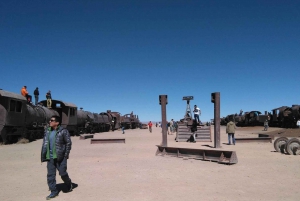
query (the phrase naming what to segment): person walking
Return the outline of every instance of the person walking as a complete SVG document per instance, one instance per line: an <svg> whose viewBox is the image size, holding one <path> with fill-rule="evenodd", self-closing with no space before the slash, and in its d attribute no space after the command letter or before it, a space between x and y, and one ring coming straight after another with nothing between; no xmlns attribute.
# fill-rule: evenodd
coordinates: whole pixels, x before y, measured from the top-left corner
<svg viewBox="0 0 300 201"><path fill-rule="evenodd" d="M299 129L300 129L300 119L298 119L297 123L296 123Z"/></svg>
<svg viewBox="0 0 300 201"><path fill-rule="evenodd" d="M36 89L34 91L35 101L35 105L39 104L38 103L39 97L39 91L37 86Z"/></svg>
<svg viewBox="0 0 300 201"><path fill-rule="evenodd" d="M52 103L52 99L51 92L50 89L46 94L47 103L47 107L50 108L51 108Z"/></svg>
<svg viewBox="0 0 300 201"><path fill-rule="evenodd" d="M194 105L194 111L193 109L194 115L194 119L197 120L197 123L200 124L200 120L199 116L201 115L201 111L200 108L197 107L197 105Z"/></svg>
<svg viewBox="0 0 300 201"><path fill-rule="evenodd" d="M228 145L231 145L231 139L232 137L232 141L235 146L235 137L234 137L236 126L235 124L231 119L230 122L227 123L226 129L226 133L228 133Z"/></svg>
<svg viewBox="0 0 300 201"><path fill-rule="evenodd" d="M152 123L151 120L148 124L150 133L152 133Z"/></svg>
<svg viewBox="0 0 300 201"><path fill-rule="evenodd" d="M67 172L67 160L69 156L72 144L70 136L69 131L61 126L61 120L59 116L54 116L50 117L49 126L45 132L43 141L42 145L41 158L41 162L47 162L47 181L49 188L51 191L50 195L45 198L48 200L54 198L58 196L59 192L56 187L56 169L58 170L59 174L67 187L68 191L72 191L73 188L71 180Z"/></svg>
<svg viewBox="0 0 300 201"><path fill-rule="evenodd" d="M169 121L170 129L170 130L171 135L174 131L174 122L172 118L170 122Z"/></svg>
<svg viewBox="0 0 300 201"><path fill-rule="evenodd" d="M266 119L264 123L264 131L267 131L268 129L268 120Z"/></svg>

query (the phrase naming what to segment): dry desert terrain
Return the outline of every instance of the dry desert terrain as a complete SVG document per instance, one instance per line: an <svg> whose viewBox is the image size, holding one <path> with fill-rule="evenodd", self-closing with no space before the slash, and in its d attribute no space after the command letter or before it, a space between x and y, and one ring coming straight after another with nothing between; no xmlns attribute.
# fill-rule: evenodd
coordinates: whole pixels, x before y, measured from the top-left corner
<svg viewBox="0 0 300 201"><path fill-rule="evenodd" d="M250 201L254 200L269 201L281 200L290 201L298 201L300 197L300 156L287 155L275 152L272 143L238 143L234 146L227 145L227 137L224 126L221 126L221 141L222 149L236 151L239 163L232 165L226 165L213 162L192 159L186 160L180 158L156 156L156 145L160 144L162 140L161 128L154 127L152 133L145 129L126 130L124 135L119 131L95 134L94 138L125 138L126 143L90 144L90 139L82 140L77 137L72 137L73 144L68 164L68 172L75 186L72 192L65 193L61 178L57 174L57 184L61 191L54 201L75 201L79 200L90 201L164 201L168 200L177 201L185 200L194 201ZM40 163L40 155L42 140L38 140L27 144L0 145L0 176L1 180L0 189L0 201L19 201L24 200L37 201L44 200L49 193L46 178L46 163ZM212 149L214 142L203 142L191 143L174 141L175 135L168 135L168 146L204 149ZM255 127L251 128L237 128L236 137L257 137L257 133L263 133L263 127Z"/></svg>

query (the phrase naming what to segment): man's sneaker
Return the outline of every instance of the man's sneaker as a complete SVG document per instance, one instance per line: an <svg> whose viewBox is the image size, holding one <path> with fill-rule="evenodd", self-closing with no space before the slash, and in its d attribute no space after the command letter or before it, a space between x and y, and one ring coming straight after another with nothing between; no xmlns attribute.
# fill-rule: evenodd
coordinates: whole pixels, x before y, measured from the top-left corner
<svg viewBox="0 0 300 201"><path fill-rule="evenodd" d="M58 196L58 192L51 192L51 194L45 198L47 199L45 200L49 200Z"/></svg>

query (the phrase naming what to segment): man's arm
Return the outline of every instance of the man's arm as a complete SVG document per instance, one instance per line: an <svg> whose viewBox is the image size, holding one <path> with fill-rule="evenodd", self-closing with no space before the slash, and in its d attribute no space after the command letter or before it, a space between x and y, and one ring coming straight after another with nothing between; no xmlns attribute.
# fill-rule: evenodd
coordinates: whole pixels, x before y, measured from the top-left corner
<svg viewBox="0 0 300 201"><path fill-rule="evenodd" d="M65 155L64 157L68 159L69 158L69 154L71 149L72 144L69 132L67 129L65 129L61 132L63 132L64 141L66 144L66 148Z"/></svg>

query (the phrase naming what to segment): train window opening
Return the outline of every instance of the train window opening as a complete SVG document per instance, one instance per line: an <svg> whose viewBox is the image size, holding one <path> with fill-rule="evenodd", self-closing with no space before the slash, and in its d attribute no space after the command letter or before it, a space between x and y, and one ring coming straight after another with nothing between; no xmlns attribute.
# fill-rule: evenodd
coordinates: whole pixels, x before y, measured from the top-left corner
<svg viewBox="0 0 300 201"><path fill-rule="evenodd" d="M56 103L55 107L57 108L61 108L61 103Z"/></svg>
<svg viewBox="0 0 300 201"><path fill-rule="evenodd" d="M16 103L16 112L22 112L22 102L18 101Z"/></svg>
<svg viewBox="0 0 300 201"><path fill-rule="evenodd" d="M10 100L10 110L8 111L15 111L16 105L16 101L14 100Z"/></svg>
<svg viewBox="0 0 300 201"><path fill-rule="evenodd" d="M76 108L70 108L70 116L75 116L76 110Z"/></svg>

